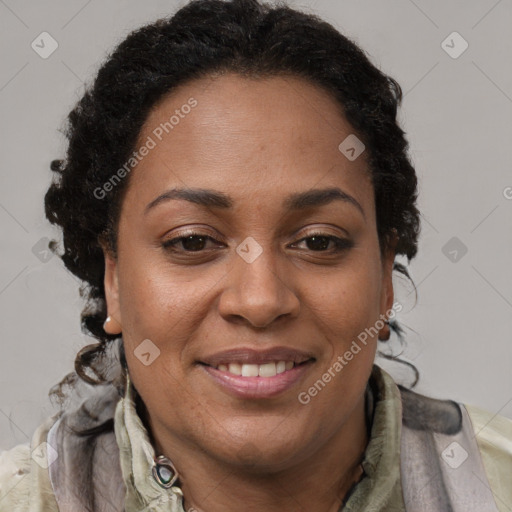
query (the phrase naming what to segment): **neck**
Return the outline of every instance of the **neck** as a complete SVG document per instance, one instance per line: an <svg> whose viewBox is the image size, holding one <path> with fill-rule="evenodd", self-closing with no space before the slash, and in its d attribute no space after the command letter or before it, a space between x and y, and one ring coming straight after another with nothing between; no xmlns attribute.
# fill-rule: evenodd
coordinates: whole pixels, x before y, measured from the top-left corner
<svg viewBox="0 0 512 512"><path fill-rule="evenodd" d="M222 464L193 449L184 448L182 442L178 448L174 440L166 439L164 429L147 429L155 433L154 442L156 453L169 455L181 475L181 486L184 496L184 509L199 512L232 512L242 510L252 511L283 512L302 510L315 510L315 512L337 512L355 483L362 477L361 461L369 440L367 426L364 393L352 414L335 435L325 441L323 445L299 464L277 472L269 473L243 470Z"/></svg>

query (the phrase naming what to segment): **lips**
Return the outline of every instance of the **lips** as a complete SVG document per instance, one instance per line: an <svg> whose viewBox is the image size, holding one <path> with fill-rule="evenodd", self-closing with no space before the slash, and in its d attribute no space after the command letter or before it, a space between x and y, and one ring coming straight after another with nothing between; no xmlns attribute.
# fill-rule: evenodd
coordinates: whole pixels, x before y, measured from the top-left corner
<svg viewBox="0 0 512 512"><path fill-rule="evenodd" d="M314 358L313 354L298 350L285 347L273 347L275 348L264 350L258 350L247 348L233 349L216 353L210 356L205 356L199 362L208 366L217 367L220 365L228 365L232 363L256 365L263 365L267 363L283 361L288 362L292 362L297 365Z"/></svg>
<svg viewBox="0 0 512 512"><path fill-rule="evenodd" d="M210 377L226 391L231 394L240 398L269 398L284 392L295 385L302 377L315 360L312 354L294 349L283 347L276 347L271 349L260 351L252 349L236 349L220 352L203 358L199 363Z"/></svg>

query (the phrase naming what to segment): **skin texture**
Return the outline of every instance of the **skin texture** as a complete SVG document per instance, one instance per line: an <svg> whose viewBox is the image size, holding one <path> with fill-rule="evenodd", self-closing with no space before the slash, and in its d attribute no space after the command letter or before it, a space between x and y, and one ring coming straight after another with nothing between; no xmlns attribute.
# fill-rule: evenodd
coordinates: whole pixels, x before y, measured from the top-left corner
<svg viewBox="0 0 512 512"><path fill-rule="evenodd" d="M305 406L298 401L298 394L309 389L362 332L393 306L392 270L394 247L381 254L377 234L373 190L364 153L352 162L339 151L338 146L352 131L336 101L323 89L298 77L244 78L231 73L193 81L173 91L153 108L139 136L141 145L157 126L193 97L198 103L132 171L119 222L117 260L105 250L106 263L105 282L108 311L122 331L130 377L146 406L146 423L157 454L168 455L180 472L186 507L212 512L241 510L294 511L298 510L335 511L349 488L367 442L363 396L376 353L376 336ZM314 360L296 386L267 399L240 399L219 386L198 362L219 351L240 347L264 349L279 346L298 348L314 355ZM232 208L203 207L182 199L162 202L145 214L145 207L164 191L177 187L202 187L229 195L234 202ZM364 214L352 203L342 200L293 212L282 203L289 194L337 186L359 203ZM216 240L206 240L201 251L190 251L191 244L164 249L161 243L191 230ZM309 238L318 229L324 234L350 240L353 245L336 253L333 242L321 250ZM147 338L159 348L161 354L146 367L133 352ZM264 251L250 264L235 249L248 237L253 237Z"/></svg>

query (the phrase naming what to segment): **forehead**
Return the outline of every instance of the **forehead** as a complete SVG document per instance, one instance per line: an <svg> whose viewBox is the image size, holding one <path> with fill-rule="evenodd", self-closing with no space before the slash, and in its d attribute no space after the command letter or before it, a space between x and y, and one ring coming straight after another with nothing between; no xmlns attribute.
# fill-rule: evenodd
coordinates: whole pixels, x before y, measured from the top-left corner
<svg viewBox="0 0 512 512"><path fill-rule="evenodd" d="M140 132L136 149L145 146L152 147L133 169L126 201L147 203L169 188L199 187L225 191L237 201L266 202L281 203L280 198L294 192L301 192L307 189L337 186L354 196L370 210L373 206L373 194L365 151L356 160L349 160L338 147L349 136L354 137L354 130L344 117L341 105L324 89L298 77L278 76L267 78L245 78L233 73L225 75L199 79L183 85L164 97L153 107Z"/></svg>

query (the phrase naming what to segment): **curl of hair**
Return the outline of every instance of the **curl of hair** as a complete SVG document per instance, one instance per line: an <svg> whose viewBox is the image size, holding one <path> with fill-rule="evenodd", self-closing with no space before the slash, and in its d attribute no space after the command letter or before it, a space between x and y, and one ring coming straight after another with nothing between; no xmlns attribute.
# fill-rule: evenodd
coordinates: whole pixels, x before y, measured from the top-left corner
<svg viewBox="0 0 512 512"><path fill-rule="evenodd" d="M66 157L50 163L55 178L45 196L45 211L47 219L61 228L63 235L63 253L59 255L68 270L86 283L81 295L88 300L81 317L82 330L98 340L98 344L82 348L76 359L76 373L89 383L106 381L99 362L109 343L119 337L105 333L103 323L107 315L104 285L104 247L115 256L117 251L117 229L121 204L129 181L129 176L101 198L95 193L127 162L134 150L139 133L149 112L166 93L191 80L232 72L251 78L268 77L280 75L301 77L321 87L337 100L346 118L365 145L374 190L379 241L383 250L393 230L398 234L397 255L405 255L409 261L416 256L420 222L417 206L417 177L407 155L408 144L395 116L403 95L399 83L376 68L357 45L317 16L300 12L282 4L271 6L255 0L192 0L173 15L143 26L129 34L108 56L93 81L68 116L65 131L68 142ZM409 277L405 266L395 263L394 269ZM392 322L391 328L400 335L399 326ZM93 368L94 379L87 374L86 368ZM56 253L56 242L52 241L50 248Z"/></svg>

